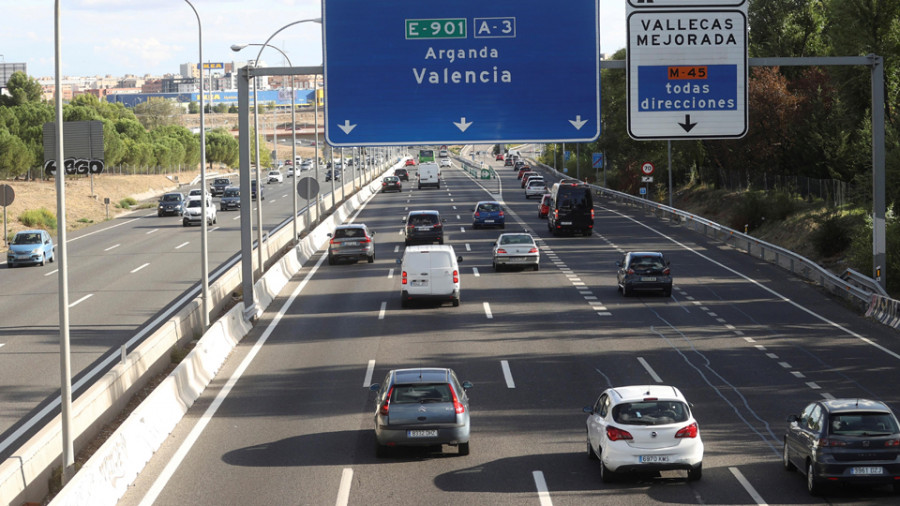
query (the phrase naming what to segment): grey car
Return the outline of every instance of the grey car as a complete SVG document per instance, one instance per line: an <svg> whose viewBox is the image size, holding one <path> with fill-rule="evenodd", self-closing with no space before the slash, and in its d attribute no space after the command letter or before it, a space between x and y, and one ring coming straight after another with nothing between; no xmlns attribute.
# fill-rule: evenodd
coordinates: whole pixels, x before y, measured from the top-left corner
<svg viewBox="0 0 900 506"><path fill-rule="evenodd" d="M659 291L666 297L671 296L673 281L668 260L660 252L628 252L617 264L617 277L618 289L627 297L638 291Z"/></svg>
<svg viewBox="0 0 900 506"><path fill-rule="evenodd" d="M210 187L210 193L213 197L221 195L225 192L223 191L232 184L230 178L215 178L212 183Z"/></svg>
<svg viewBox="0 0 900 506"><path fill-rule="evenodd" d="M239 187L230 186L223 190L222 198L220 200L220 210L224 211L233 209L240 210L240 191Z"/></svg>
<svg viewBox="0 0 900 506"><path fill-rule="evenodd" d="M351 258L355 260L366 259L369 263L373 263L375 259L374 244L374 238L375 232L369 230L365 224L350 224L337 226L334 232L327 235L330 239L328 247L328 261L329 265L334 265L339 258Z"/></svg>
<svg viewBox="0 0 900 506"><path fill-rule="evenodd" d="M452 369L442 368L414 368L390 370L381 384L374 384L369 388L376 392L374 422L376 441L376 457L385 457L389 448L400 446L431 446L446 445L457 446L459 455L469 455L470 413L467 391L473 385L468 382L460 382Z"/></svg>
<svg viewBox="0 0 900 506"><path fill-rule="evenodd" d="M158 216L160 217L168 215L181 215L186 201L185 195L179 192L165 193L159 200L158 205Z"/></svg>

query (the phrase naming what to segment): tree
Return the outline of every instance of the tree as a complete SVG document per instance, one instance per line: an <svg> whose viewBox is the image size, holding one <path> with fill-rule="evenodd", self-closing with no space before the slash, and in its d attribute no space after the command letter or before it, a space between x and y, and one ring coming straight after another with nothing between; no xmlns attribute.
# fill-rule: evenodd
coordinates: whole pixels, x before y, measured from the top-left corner
<svg viewBox="0 0 900 506"><path fill-rule="evenodd" d="M0 130L0 174L6 177L13 177L17 178L22 175L27 173L28 169L32 167L34 162L34 156L32 152L22 140L5 130Z"/></svg>
<svg viewBox="0 0 900 506"><path fill-rule="evenodd" d="M38 82L23 72L17 71L11 75L6 86L10 96L0 95L0 105L15 106L30 102L40 103L42 94L42 88Z"/></svg>
<svg viewBox="0 0 900 506"><path fill-rule="evenodd" d="M231 133L221 128L217 128L206 133L206 157L211 169L213 163L220 163L231 166L238 164L239 150L238 142Z"/></svg>
<svg viewBox="0 0 900 506"><path fill-rule="evenodd" d="M198 102L195 101L191 101L188 105L188 113L191 114L198 114L200 110Z"/></svg>
<svg viewBox="0 0 900 506"><path fill-rule="evenodd" d="M148 101L138 104L134 107L134 114L143 125L149 130L162 126L175 124L179 122L180 115L181 111L174 101L161 98L150 98Z"/></svg>
<svg viewBox="0 0 900 506"><path fill-rule="evenodd" d="M191 167L196 167L200 160L200 145L199 136L192 133L186 128L182 126L170 125L158 128L149 133L151 138L159 140L162 139L169 139L177 141L181 145L182 159L179 163L183 163Z"/></svg>

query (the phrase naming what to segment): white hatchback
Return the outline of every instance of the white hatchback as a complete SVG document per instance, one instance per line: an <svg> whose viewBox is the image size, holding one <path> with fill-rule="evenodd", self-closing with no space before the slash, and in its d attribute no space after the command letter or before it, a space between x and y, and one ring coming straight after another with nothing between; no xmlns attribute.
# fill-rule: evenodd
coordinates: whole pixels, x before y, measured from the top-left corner
<svg viewBox="0 0 900 506"><path fill-rule="evenodd" d="M703 446L698 425L683 394L674 386L650 385L639 385L606 389L592 406L583 408L588 415L586 422L588 456L601 462L600 470L602 482L610 482L625 473L634 472L673 470L686 470L688 481L700 480L702 473Z"/></svg>

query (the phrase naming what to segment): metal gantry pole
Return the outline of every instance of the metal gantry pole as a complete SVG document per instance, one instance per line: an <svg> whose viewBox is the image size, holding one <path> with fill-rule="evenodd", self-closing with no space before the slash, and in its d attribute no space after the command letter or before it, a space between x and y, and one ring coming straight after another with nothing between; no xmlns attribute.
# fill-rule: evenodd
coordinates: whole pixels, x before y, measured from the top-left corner
<svg viewBox="0 0 900 506"><path fill-rule="evenodd" d="M298 205L297 178L300 168L297 163L296 146L296 119L295 114L296 110L295 99L295 84L294 77L292 74L291 79L291 100L292 142L292 156L293 178L291 184L291 189L293 197L293 237L295 241L299 238L298 220ZM288 64L292 66L289 59Z"/></svg>
<svg viewBox="0 0 900 506"><path fill-rule="evenodd" d="M250 145L251 135L248 111L249 107L250 68L246 66L238 71L239 135L239 185L241 189L240 194L241 243L242 285L244 309L244 319L248 321L254 320L258 313L253 289L254 285L252 261L252 199L250 189L251 182L250 175Z"/></svg>
<svg viewBox="0 0 900 506"><path fill-rule="evenodd" d="M255 180L257 189L256 214L257 238L257 256L259 277L261 277L264 271L263 244L262 206L263 190L261 183L260 148L260 136L258 118L257 78L254 74L253 79L254 119L254 135L256 174ZM258 68L258 59L254 63L254 68Z"/></svg>

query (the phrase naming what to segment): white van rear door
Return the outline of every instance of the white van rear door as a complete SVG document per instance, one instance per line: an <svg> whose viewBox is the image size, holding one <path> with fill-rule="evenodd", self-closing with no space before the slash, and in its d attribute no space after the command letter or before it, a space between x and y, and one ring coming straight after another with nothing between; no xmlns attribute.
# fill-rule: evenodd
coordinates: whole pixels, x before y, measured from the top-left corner
<svg viewBox="0 0 900 506"><path fill-rule="evenodd" d="M431 285L431 295L447 295L453 293L454 288L453 279L453 267L451 254L446 251L435 251L430 255L431 261L430 271Z"/></svg>

